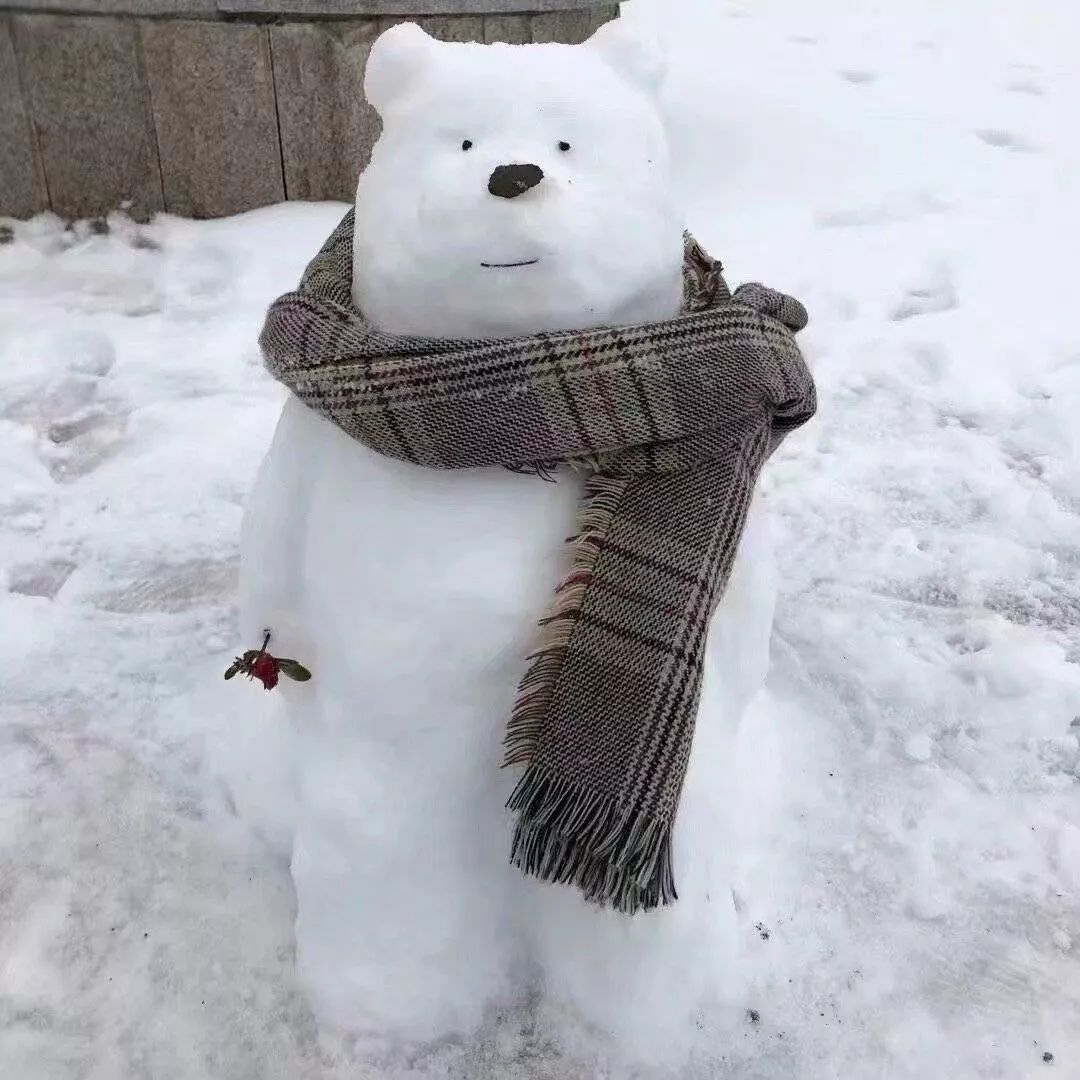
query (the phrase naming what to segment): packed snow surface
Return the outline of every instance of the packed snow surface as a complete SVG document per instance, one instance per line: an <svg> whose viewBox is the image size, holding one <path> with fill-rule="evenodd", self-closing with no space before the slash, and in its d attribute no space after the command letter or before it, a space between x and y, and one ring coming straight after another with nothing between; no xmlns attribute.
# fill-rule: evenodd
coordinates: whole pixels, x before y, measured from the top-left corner
<svg viewBox="0 0 1080 1080"><path fill-rule="evenodd" d="M813 315L803 339L822 392L819 419L784 445L764 484L779 544L780 584L768 694L744 722L733 766L734 892L742 940L741 993L704 1075L731 1078L1025 1078L1080 1070L1080 488L1080 336L1073 314L1080 263L1080 132L1068 116L1080 93L1074 58L1080 15L1070 0L879 4L837 0L637 6L626 16L670 41L675 60L665 94L691 228L737 280L760 279L802 297ZM490 1020L479 1043L451 1040L405 1058L381 1043L321 1034L297 986L292 949L293 896L273 820L253 831L242 804L264 794L284 738L258 686L220 683L236 641L236 564L242 508L284 396L261 371L255 338L266 303L290 286L345 207L292 205L199 225L165 217L141 229L116 219L108 236L41 218L17 225L0 258L0 1076L33 1080L244 1077L272 1080L625 1077L601 1044L528 1004Z"/></svg>

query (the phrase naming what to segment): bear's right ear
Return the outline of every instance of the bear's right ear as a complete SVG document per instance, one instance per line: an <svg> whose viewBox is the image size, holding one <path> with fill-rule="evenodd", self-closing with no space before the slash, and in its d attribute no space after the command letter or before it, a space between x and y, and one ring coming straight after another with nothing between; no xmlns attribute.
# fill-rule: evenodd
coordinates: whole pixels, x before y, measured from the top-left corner
<svg viewBox="0 0 1080 1080"><path fill-rule="evenodd" d="M615 19L601 25L587 41L587 45L598 51L611 67L652 96L658 94L667 70L666 58L660 48L654 43L642 37L637 31L628 29L625 19Z"/></svg>
<svg viewBox="0 0 1080 1080"><path fill-rule="evenodd" d="M401 96L427 67L437 42L415 23L399 23L383 32L372 45L367 62L364 80L364 94L370 104L381 114L385 107Z"/></svg>

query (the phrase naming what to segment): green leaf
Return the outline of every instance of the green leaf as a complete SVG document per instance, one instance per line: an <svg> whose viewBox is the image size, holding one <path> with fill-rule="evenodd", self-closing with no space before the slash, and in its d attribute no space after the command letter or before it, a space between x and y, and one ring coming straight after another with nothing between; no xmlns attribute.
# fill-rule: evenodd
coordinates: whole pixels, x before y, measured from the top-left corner
<svg viewBox="0 0 1080 1080"><path fill-rule="evenodd" d="M281 673L296 681L307 681L311 679L311 672L305 667L294 660L285 658L276 658Z"/></svg>
<svg viewBox="0 0 1080 1080"><path fill-rule="evenodd" d="M237 660L228 668L224 674L224 678L228 680L232 679L243 668L243 661L237 657Z"/></svg>

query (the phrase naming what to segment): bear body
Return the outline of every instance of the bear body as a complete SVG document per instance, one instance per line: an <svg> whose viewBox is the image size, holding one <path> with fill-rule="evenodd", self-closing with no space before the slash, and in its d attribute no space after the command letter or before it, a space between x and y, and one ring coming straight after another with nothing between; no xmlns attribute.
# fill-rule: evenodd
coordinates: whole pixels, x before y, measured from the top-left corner
<svg viewBox="0 0 1080 1080"><path fill-rule="evenodd" d="M733 963L735 923L727 867L722 775L738 719L764 678L775 590L766 521L755 508L710 634L698 727L673 840L679 903L634 918L588 905L575 890L523 878L508 862L512 823L504 804L515 777L500 767L502 734L537 626L561 572L581 486L578 474L560 469L555 483L497 468L439 472L380 457L292 398L286 405L247 508L242 544L241 613L246 641L272 627L275 652L301 659L315 674L310 684L281 683L275 693L294 737L292 858L299 971L323 1022L417 1042L477 1027L486 1009L520 996L536 972L546 1001L609 1033L630 1051L689 1044L703 1011L722 999ZM392 332L479 338L672 317L680 305L682 240L661 127L648 90L650 72L616 35L581 46L479 46L436 43L407 26L385 34L372 51L366 87L385 129L358 187L353 298L373 323Z"/></svg>

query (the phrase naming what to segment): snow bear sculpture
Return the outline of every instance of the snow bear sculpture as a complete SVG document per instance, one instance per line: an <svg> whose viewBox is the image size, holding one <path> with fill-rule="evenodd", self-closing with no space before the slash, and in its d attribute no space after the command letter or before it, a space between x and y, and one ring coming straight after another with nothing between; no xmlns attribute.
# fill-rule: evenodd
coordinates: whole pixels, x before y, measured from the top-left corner
<svg viewBox="0 0 1080 1080"><path fill-rule="evenodd" d="M681 899L670 907L631 917L587 905L575 890L525 879L507 863L511 825L504 803L514 778L500 768L502 735L533 635L558 576L581 487L572 472L551 483L501 469L431 471L378 456L290 398L250 499L243 536L242 621L248 643L272 627L275 653L296 657L315 673L310 684L283 682L275 692L294 731L296 803L292 856L299 969L320 1018L331 1025L418 1041L475 1028L487 1007L512 999L537 972L544 998L632 1049L662 1044L668 1056L689 1042L703 1011L721 999L733 952L734 913L722 855L728 823L718 785L738 718L764 678L774 588L764 522L752 513L728 590L712 624L699 723L673 843ZM354 301L377 326L396 333L477 338L665 319L677 313L681 300L682 226L654 96L658 70L615 23L581 46L437 43L411 24L387 30L372 49L365 86L384 128L357 189Z"/></svg>

